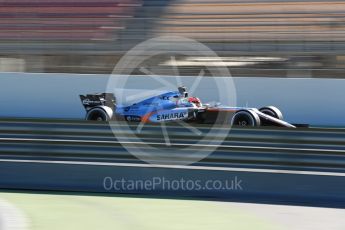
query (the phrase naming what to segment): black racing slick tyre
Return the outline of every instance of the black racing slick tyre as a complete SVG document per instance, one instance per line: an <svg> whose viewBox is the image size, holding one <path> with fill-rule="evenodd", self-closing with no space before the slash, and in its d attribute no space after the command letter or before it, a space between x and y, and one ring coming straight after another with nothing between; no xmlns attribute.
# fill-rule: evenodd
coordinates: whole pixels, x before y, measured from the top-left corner
<svg viewBox="0 0 345 230"><path fill-rule="evenodd" d="M273 106L265 106L267 107L260 108L259 111L265 114L278 119L283 120L283 115L281 111L277 108Z"/></svg>
<svg viewBox="0 0 345 230"><path fill-rule="evenodd" d="M108 121L112 118L112 114L113 114L112 110L110 107L102 106L101 107L97 107L93 108L87 112L86 117L85 119L89 121Z"/></svg>
<svg viewBox="0 0 345 230"><path fill-rule="evenodd" d="M232 126L250 127L254 127L262 125L259 117L254 111L250 110L239 110L241 111L237 111L232 118L231 123Z"/></svg>

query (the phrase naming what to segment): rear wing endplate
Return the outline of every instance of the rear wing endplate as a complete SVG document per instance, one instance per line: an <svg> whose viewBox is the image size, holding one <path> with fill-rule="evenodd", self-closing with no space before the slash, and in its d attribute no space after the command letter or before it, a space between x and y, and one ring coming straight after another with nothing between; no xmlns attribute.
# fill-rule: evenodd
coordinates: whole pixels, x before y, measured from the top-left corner
<svg viewBox="0 0 345 230"><path fill-rule="evenodd" d="M94 107L99 106L107 106L111 108L115 107L116 105L116 99L113 93L96 93L98 94L94 94L80 95L80 97L81 101L85 109L88 110Z"/></svg>

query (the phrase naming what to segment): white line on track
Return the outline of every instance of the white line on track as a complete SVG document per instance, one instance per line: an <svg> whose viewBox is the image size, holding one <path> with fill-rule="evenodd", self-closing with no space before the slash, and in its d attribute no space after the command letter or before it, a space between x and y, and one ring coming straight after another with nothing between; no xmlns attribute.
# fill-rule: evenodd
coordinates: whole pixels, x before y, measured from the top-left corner
<svg viewBox="0 0 345 230"><path fill-rule="evenodd" d="M289 170L271 169L262 169L244 168L222 167L203 166L177 165L170 165L148 164L124 163L93 162L75 161L62 161L40 160L27 160L5 159L0 159L0 162L15 163L24 163L47 164L57 164L74 165L97 166L102 166L125 167L130 167L153 168L161 168L174 169L197 170L224 171L235 172L247 172L262 173L285 174L307 175L324 176L332 176L345 177L345 173L330 172L310 171Z"/></svg>
<svg viewBox="0 0 345 230"><path fill-rule="evenodd" d="M204 144L191 144L175 143L171 143L170 147L171 146L191 146L199 148L216 147L224 147L237 148L256 149L279 150L302 151L306 151L313 152L317 151L321 152L338 153L345 153L345 150L326 149L314 148L316 149L310 148L298 148L276 147L272 147L254 146L250 146L228 145L224 145L218 144L220 145ZM112 144L117 143L126 145L129 144L134 145L132 144L151 145L166 145L158 142L131 142L119 141L121 142L115 141L105 141L85 140L81 140L51 139L29 138L0 138L0 141L23 141L30 142L28 141L45 142L55 142L59 143L63 142L74 143L90 143L90 144L94 143L103 144L101 143L108 144Z"/></svg>
<svg viewBox="0 0 345 230"><path fill-rule="evenodd" d="M3 230L27 230L29 225L28 224L27 218L25 217L24 213L12 204L5 200L0 198L0 229Z"/></svg>

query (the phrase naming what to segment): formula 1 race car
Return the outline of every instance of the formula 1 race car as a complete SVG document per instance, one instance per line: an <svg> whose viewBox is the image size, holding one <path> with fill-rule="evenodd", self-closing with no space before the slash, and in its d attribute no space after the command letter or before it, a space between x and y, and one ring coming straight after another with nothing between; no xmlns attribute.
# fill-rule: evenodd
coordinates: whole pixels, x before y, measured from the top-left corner
<svg viewBox="0 0 345 230"><path fill-rule="evenodd" d="M111 93L107 93L79 95L83 105L86 110L86 120L107 121L114 119L118 119L127 121L144 122L158 122L183 121L209 124L220 123L227 123L236 126L247 126L251 127L260 126L275 126L295 128L295 126L283 121L283 116L280 110L273 106L267 106L259 109L255 108L237 107L230 107L217 105L211 106L207 104L203 105L200 99L196 97L190 97L185 87L179 87L177 91L170 91L138 102L128 106L121 106L117 105L115 96Z"/></svg>

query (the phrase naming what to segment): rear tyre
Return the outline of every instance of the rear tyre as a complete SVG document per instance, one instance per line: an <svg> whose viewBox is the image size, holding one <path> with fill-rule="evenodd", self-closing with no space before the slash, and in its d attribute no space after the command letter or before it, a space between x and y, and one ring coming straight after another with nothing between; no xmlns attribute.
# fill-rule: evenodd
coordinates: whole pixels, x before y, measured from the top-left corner
<svg viewBox="0 0 345 230"><path fill-rule="evenodd" d="M111 119L111 115L109 114L109 110L108 112L104 109L100 107L99 107L91 109L87 112L86 117L85 119L91 121L109 121Z"/></svg>
<svg viewBox="0 0 345 230"><path fill-rule="evenodd" d="M281 111L277 108L273 106L265 106L267 107L260 108L259 111L265 114L278 119L283 120L283 116Z"/></svg>
<svg viewBox="0 0 345 230"><path fill-rule="evenodd" d="M237 112L236 112L232 118L231 124L232 126L251 127L260 126L261 124L259 116L253 111L249 110L241 110Z"/></svg>

